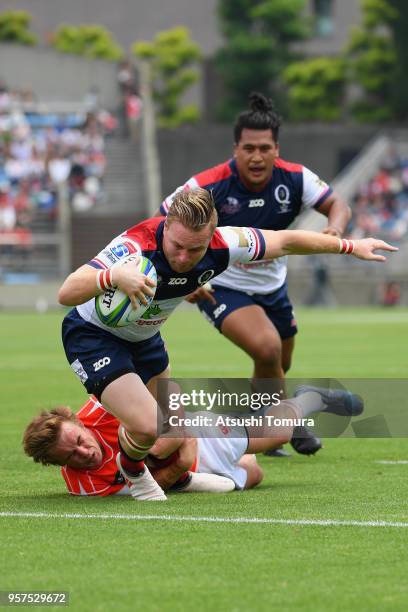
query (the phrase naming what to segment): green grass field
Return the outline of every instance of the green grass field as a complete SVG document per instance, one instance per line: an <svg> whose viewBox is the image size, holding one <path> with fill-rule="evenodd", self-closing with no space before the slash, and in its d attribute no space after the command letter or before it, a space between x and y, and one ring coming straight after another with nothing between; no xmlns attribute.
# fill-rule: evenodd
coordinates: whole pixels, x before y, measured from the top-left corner
<svg viewBox="0 0 408 612"><path fill-rule="evenodd" d="M63 403L79 408L86 395L65 361L59 332L62 314L0 313L0 378L2 391L1 432L1 557L0 590L69 590L72 610L222 611L295 610L299 611L356 610L408 610L408 556L406 543L408 534L407 483L408 464L378 464L382 460L408 460L406 439L327 439L323 450L311 459L297 454L288 459L259 458L266 475L261 487L249 492L224 495L172 495L166 504L139 504L130 499L93 499L69 498L56 468L43 468L30 462L21 451L21 436L26 423L41 408ZM408 310L338 310L302 310L297 313L300 329L291 377L384 378L407 378ZM171 358L174 377L237 377L250 375L251 362L206 323L192 308L178 311L164 329Z"/></svg>

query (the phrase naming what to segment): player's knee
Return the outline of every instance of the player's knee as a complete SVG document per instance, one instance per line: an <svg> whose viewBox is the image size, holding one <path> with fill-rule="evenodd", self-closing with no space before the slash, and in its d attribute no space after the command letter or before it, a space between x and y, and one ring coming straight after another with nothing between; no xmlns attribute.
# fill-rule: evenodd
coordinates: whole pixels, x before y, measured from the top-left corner
<svg viewBox="0 0 408 612"><path fill-rule="evenodd" d="M253 354L254 360L272 366L277 367L281 367L281 346L277 343L265 342L257 346Z"/></svg>
<svg viewBox="0 0 408 612"><path fill-rule="evenodd" d="M158 436L157 423L155 423L150 425L143 429L143 431L141 435L145 438L148 443L154 444Z"/></svg>
<svg viewBox="0 0 408 612"><path fill-rule="evenodd" d="M147 424L142 427L131 428L127 427L126 430L129 435L132 439L137 441L145 446L151 445L152 446L155 442L158 436L156 423L150 423L152 424Z"/></svg>
<svg viewBox="0 0 408 612"><path fill-rule="evenodd" d="M247 480L245 488L252 488L260 484L264 477L264 473L260 466L255 462L247 466L246 467L248 475L247 476Z"/></svg>

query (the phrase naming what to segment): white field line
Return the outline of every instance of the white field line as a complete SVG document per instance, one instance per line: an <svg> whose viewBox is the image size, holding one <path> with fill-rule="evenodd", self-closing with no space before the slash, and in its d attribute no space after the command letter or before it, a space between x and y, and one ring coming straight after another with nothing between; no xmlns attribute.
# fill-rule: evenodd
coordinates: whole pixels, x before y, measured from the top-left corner
<svg viewBox="0 0 408 612"><path fill-rule="evenodd" d="M378 464L389 465L406 465L408 464L408 460L378 460L374 462Z"/></svg>
<svg viewBox="0 0 408 612"><path fill-rule="evenodd" d="M127 514L113 514L57 513L35 512L0 512L0 518L28 518L51 519L86 519L138 521L158 521L181 522L221 523L230 524L265 524L288 525L304 526L361 527L381 527L408 528L408 522L368 521L351 520L315 519L287 519L238 517L230 518L225 517L197 516L148 515Z"/></svg>

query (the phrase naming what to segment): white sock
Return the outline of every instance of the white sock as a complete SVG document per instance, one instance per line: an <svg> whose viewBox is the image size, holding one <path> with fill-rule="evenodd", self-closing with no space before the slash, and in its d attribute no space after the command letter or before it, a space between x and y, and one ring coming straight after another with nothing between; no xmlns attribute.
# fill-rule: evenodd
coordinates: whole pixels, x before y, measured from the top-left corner
<svg viewBox="0 0 408 612"><path fill-rule="evenodd" d="M300 418L304 418L315 412L319 412L325 409L326 405L323 401L320 394L314 391L310 391L289 400L284 400L289 402L296 413Z"/></svg>

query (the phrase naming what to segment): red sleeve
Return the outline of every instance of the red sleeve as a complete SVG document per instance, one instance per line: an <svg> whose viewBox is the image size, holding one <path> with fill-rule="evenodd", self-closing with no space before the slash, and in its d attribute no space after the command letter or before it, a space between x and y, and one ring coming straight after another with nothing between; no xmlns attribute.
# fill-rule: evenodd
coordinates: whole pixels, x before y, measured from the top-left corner
<svg viewBox="0 0 408 612"><path fill-rule="evenodd" d="M193 177L197 184L197 186L204 187L219 182L228 178L231 176L232 172L230 165L231 159L225 162L204 171L198 174Z"/></svg>
<svg viewBox="0 0 408 612"><path fill-rule="evenodd" d="M125 485L123 482L118 484L112 484L112 477L115 478L115 473L110 472L109 474L97 473L90 471L77 470L65 466L61 468L61 472L66 484L68 490L71 495L84 496L107 496L117 494Z"/></svg>

